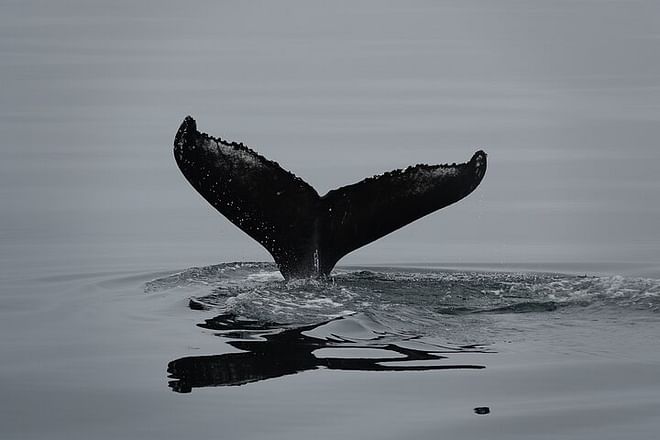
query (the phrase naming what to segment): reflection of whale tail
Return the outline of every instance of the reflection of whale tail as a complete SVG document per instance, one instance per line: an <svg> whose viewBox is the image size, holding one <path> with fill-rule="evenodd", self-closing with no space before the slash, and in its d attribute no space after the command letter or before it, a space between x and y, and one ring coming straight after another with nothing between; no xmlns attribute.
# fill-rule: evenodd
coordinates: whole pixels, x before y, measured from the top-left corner
<svg viewBox="0 0 660 440"><path fill-rule="evenodd" d="M229 336L221 332L236 330L241 332L241 340L229 340L228 344L242 351L217 355L185 357L171 361L168 365L169 385L174 392L189 393L195 388L214 386L236 386L322 368L347 371L419 371L468 369L473 370L484 369L484 365L448 362L451 354L488 353L480 346L451 347L426 344L415 337L417 348L408 347L395 343L382 341L383 334L374 334L374 339L362 339L360 344L346 335L335 334L337 328L331 325L346 322L348 318L341 317L325 322L295 327L255 321L236 320L234 315L224 314L208 320L199 327L220 331L217 336ZM273 327L269 330L253 330L254 328ZM355 354L345 357L346 349ZM378 350L379 355L374 357L374 349ZM355 356L360 353L369 355L363 357ZM426 361L422 364L415 364L419 361Z"/></svg>
<svg viewBox="0 0 660 440"><path fill-rule="evenodd" d="M178 165L186 178L201 195L233 223L265 247L271 254L285 277L328 274L341 257L417 219L460 200L469 194L478 186L486 171L486 154L479 150L468 163L447 165L420 165L390 172L330 191L322 197L308 184L293 174L241 144L222 140L197 131L195 121L187 116L178 131L174 143L174 154Z"/></svg>

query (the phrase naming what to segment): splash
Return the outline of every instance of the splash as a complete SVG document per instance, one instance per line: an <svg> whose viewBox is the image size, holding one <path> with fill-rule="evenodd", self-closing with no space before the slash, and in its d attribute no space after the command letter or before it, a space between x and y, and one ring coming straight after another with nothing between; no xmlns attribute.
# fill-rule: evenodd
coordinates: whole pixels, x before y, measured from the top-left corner
<svg viewBox="0 0 660 440"><path fill-rule="evenodd" d="M660 280L614 276L582 276L548 273L518 273L390 269L386 271L362 270L335 270L327 280L302 279L285 282L273 263L229 263L190 269L146 283L145 292L173 290L189 295L191 308L211 310L266 322L305 324L360 313L364 313L397 328L429 328L468 323L471 317L528 313L561 313L580 312L599 313L628 311L658 312L660 308ZM451 320L461 316L462 321Z"/></svg>

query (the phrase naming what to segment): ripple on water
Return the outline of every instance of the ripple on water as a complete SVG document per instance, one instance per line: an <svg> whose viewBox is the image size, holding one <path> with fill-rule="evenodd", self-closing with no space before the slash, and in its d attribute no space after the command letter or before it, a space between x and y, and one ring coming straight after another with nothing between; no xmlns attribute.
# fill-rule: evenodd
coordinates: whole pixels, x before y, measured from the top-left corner
<svg viewBox="0 0 660 440"><path fill-rule="evenodd" d="M148 282L145 287L146 292L175 290L189 294L191 308L214 310L264 322L294 323L301 324L339 317L361 312L389 322L410 323L419 326L445 324L448 317L465 317L490 314L551 313L578 309L592 313L609 309L657 312L660 306L660 280L611 276L581 276L547 273L521 273L391 269L387 271L357 270L336 270L327 280L306 279L284 281L274 264L247 262L190 268L178 273Z"/></svg>
<svg viewBox="0 0 660 440"><path fill-rule="evenodd" d="M411 371L485 368L485 357L494 352L496 342L520 333L526 340L539 334L526 331L541 324L544 334L554 326L569 326L577 320L604 316L622 316L622 311L655 315L659 305L660 280L618 277L579 276L547 273L522 273L392 269L384 270L336 270L327 280L303 279L285 282L273 263L229 263L205 267L192 268L145 283L145 293L170 292L190 297L190 308L211 311L214 315L197 324L241 351L208 356L194 356L173 360L168 367L172 391L188 392L197 387L239 385L320 368L371 371Z"/></svg>

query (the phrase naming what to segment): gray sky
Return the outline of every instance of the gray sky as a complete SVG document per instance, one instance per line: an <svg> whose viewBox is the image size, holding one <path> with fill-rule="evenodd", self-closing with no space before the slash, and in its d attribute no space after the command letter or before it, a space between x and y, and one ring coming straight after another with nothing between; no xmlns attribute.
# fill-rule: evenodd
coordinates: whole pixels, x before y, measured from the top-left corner
<svg viewBox="0 0 660 440"><path fill-rule="evenodd" d="M596 1L262 2L60 1L4 0L0 6L0 128L2 139L0 169L0 259L20 264L97 261L101 264L192 265L244 259L267 259L267 252L214 211L190 187L177 170L170 151L174 134L184 115L193 114L201 131L246 143L314 185L320 193L387 170L412 164L465 161L480 147L489 153L489 170L480 188L467 199L417 222L343 259L344 263L411 262L660 261L660 183L656 169L660 163L660 1Z"/></svg>

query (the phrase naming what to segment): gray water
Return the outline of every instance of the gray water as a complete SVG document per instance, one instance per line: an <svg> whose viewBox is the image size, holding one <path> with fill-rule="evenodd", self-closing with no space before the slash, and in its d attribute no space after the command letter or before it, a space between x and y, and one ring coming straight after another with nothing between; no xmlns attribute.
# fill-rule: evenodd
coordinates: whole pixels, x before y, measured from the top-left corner
<svg viewBox="0 0 660 440"><path fill-rule="evenodd" d="M660 112L659 7L656 1L346 2L118 2L6 0L0 6L0 329L0 437L10 439L165 438L207 436L218 438L592 438L656 438L660 429L658 282L660 271L658 148ZM489 154L489 168L483 183L470 197L346 256L330 280L283 283L271 263L248 265L225 262L270 261L268 253L205 204L180 174L170 152L175 131L186 114L194 115L201 131L245 143L305 179L321 193L377 173L417 163L463 162L481 147Z"/></svg>

